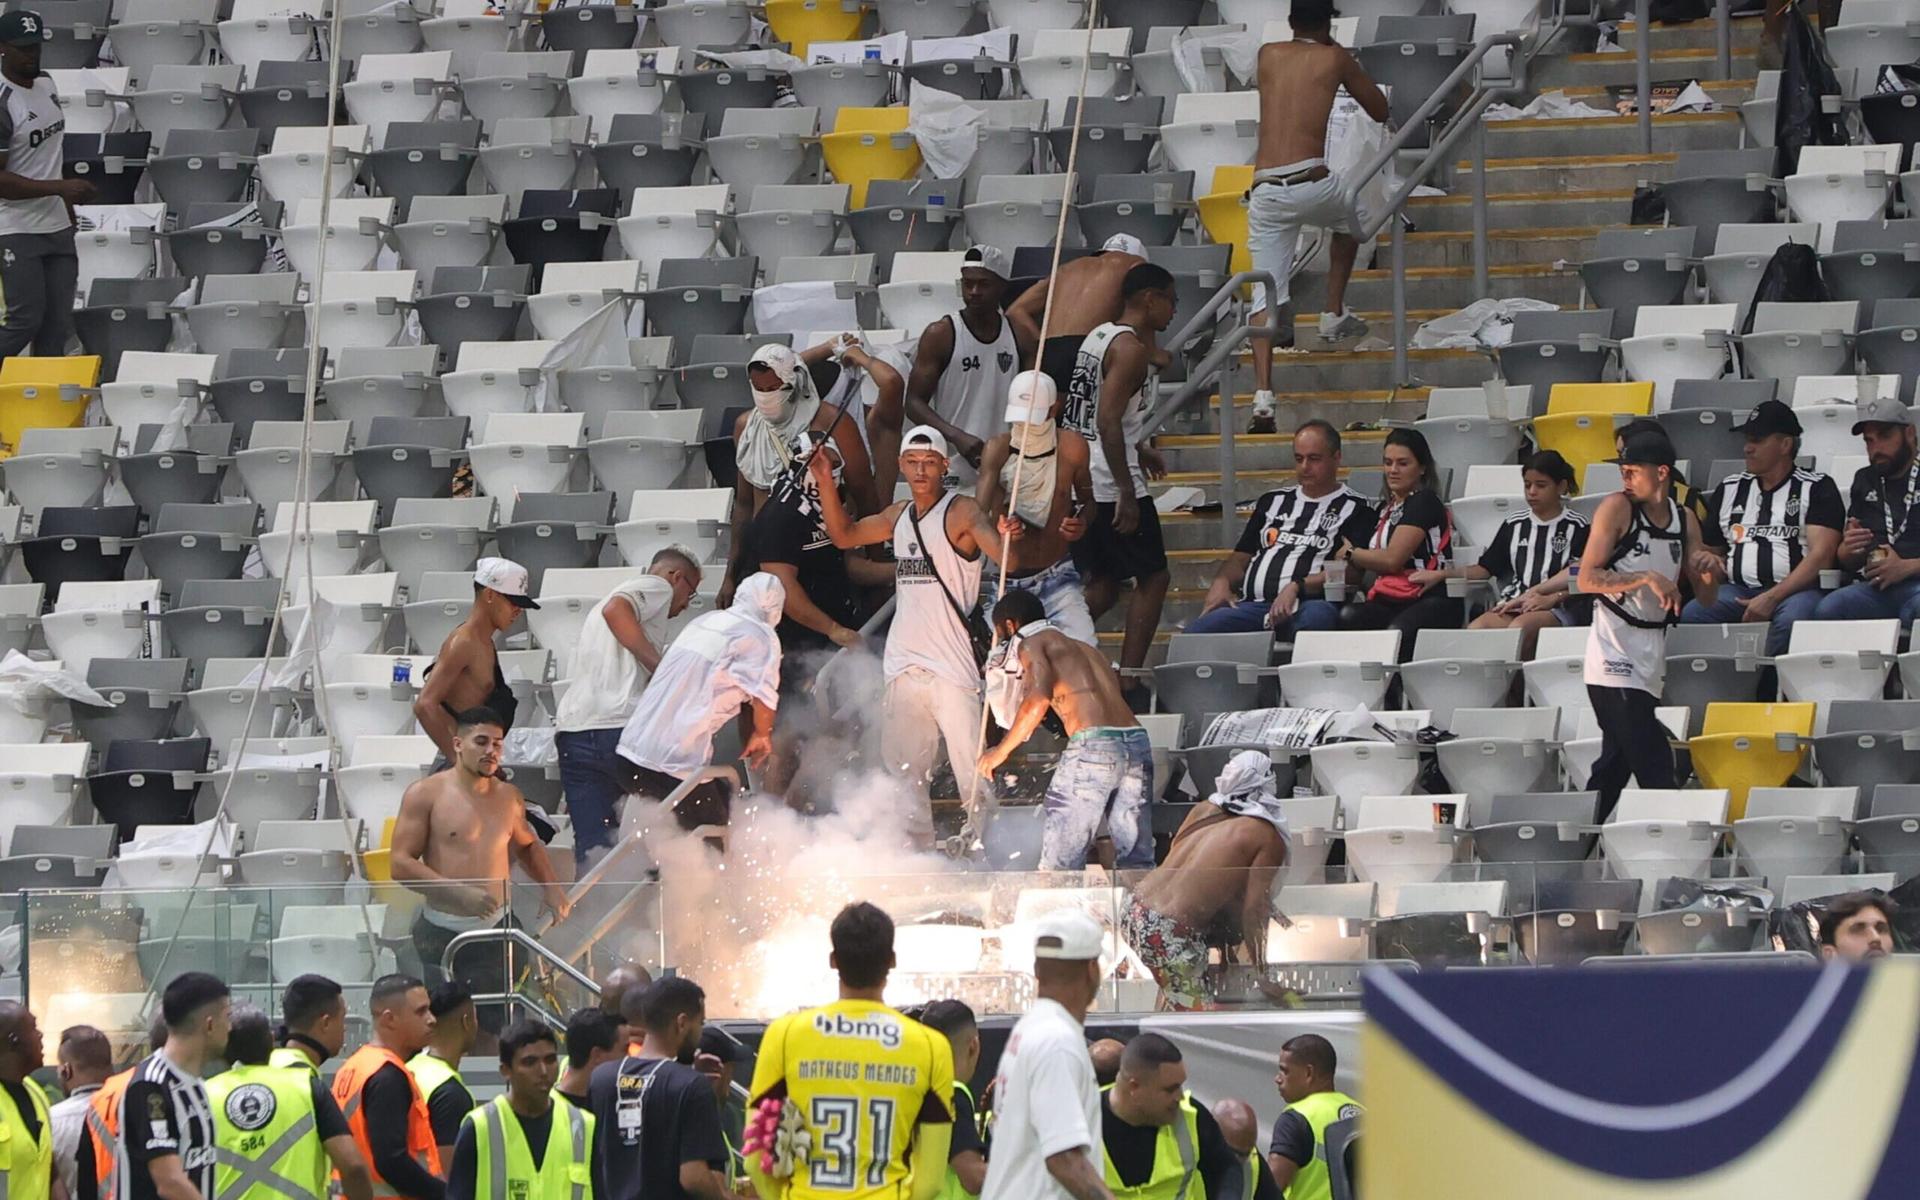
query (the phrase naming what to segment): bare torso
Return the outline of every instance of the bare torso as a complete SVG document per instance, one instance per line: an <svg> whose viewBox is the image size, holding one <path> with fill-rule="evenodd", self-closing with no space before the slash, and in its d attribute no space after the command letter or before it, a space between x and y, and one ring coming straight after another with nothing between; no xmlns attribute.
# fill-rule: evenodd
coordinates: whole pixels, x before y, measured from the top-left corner
<svg viewBox="0 0 1920 1200"><path fill-rule="evenodd" d="M1146 260L1127 253L1110 251L1094 256L1084 257L1062 265L1053 278L1050 290L1052 309L1045 331L1047 337L1084 336L1098 326L1119 319L1123 306L1121 292L1122 282L1128 271Z"/></svg>
<svg viewBox="0 0 1920 1200"><path fill-rule="evenodd" d="M451 769L434 774L419 785L428 814L421 861L436 873L450 880L484 883L498 899L504 900L513 846L533 836L525 818L523 799L517 788L498 779L483 780L470 792L460 786L458 773Z"/></svg>
<svg viewBox="0 0 1920 1200"><path fill-rule="evenodd" d="M442 701L450 709L457 712L485 704L492 695L495 684L497 665L497 650L492 636L483 634L464 622L450 634L436 656L434 673L440 672L440 663L459 664L458 676L444 683L448 690Z"/></svg>
<svg viewBox="0 0 1920 1200"><path fill-rule="evenodd" d="M1088 728L1105 727L1134 728L1139 724L1121 692L1118 678L1102 652L1070 638L1054 629L1027 638L1020 649L1023 656L1044 655L1053 684L1049 700L1069 736Z"/></svg>
<svg viewBox="0 0 1920 1200"><path fill-rule="evenodd" d="M1258 87L1260 99L1260 121L1256 166L1262 168L1285 166L1325 156L1328 118L1351 56L1340 46L1299 40L1270 43L1261 48L1258 64Z"/></svg>
<svg viewBox="0 0 1920 1200"><path fill-rule="evenodd" d="M1042 570L1063 560L1071 547L1061 527L1073 513L1073 499L1076 482L1083 483L1083 491L1091 495L1089 448L1084 438L1069 429L1056 431L1056 481L1052 508L1045 528L1037 528L1027 521L1023 536L1011 544L1011 568L1017 575ZM991 438L982 454L981 477L991 480L989 515L997 519L1010 508L999 473L1012 455L1011 433ZM982 497L989 495L989 485L983 484L980 490Z"/></svg>
<svg viewBox="0 0 1920 1200"><path fill-rule="evenodd" d="M1156 911L1202 929L1224 919L1236 941L1247 933L1239 928L1249 874L1264 854L1273 855L1276 846L1285 844L1269 823L1254 818L1236 817L1190 828L1176 837L1165 860L1135 886L1135 896ZM1202 801L1187 819L1190 827L1221 810Z"/></svg>

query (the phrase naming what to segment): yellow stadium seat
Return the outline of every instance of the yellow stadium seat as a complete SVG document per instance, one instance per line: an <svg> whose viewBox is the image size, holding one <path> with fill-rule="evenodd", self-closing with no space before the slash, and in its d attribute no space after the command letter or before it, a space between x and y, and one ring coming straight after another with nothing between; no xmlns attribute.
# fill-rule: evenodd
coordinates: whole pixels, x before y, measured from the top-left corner
<svg viewBox="0 0 1920 1200"><path fill-rule="evenodd" d="M1212 241L1217 244L1229 244L1233 247L1229 270L1236 273L1250 269L1247 214L1244 196L1252 181L1253 167L1249 165L1231 164L1216 168L1210 193L1197 198L1196 205L1203 225Z"/></svg>
<svg viewBox="0 0 1920 1200"><path fill-rule="evenodd" d="M0 360L0 384L66 384L84 387L97 387L102 365L102 357L93 355L59 356L39 356L17 355Z"/></svg>
<svg viewBox="0 0 1920 1200"><path fill-rule="evenodd" d="M91 383L41 382L26 383L0 381L0 458L10 457L15 453L25 430L40 428L74 428L82 424L90 402L90 395L78 388L91 387ZM0 373L10 369L20 358L11 358L0 369ZM92 365L97 379L98 358L87 359ZM58 362L63 360L49 359L40 361Z"/></svg>
<svg viewBox="0 0 1920 1200"><path fill-rule="evenodd" d="M1651 381L1612 383L1560 383L1552 386L1546 410L1549 415L1580 413L1611 413L1635 416L1651 416L1655 385Z"/></svg>
<svg viewBox="0 0 1920 1200"><path fill-rule="evenodd" d="M811 44L817 41L847 41L858 37L865 13L857 0L766 0L766 19L777 40L790 43L790 53L805 60Z"/></svg>
<svg viewBox="0 0 1920 1200"><path fill-rule="evenodd" d="M915 177L923 161L916 139L907 131L908 109L904 106L884 108L843 107L839 110L833 131L820 138L825 162L836 181L850 185L850 207L864 207L868 185L874 179L904 180Z"/></svg>
<svg viewBox="0 0 1920 1200"><path fill-rule="evenodd" d="M1816 706L1813 702L1777 703L1717 702L1707 705L1701 734L1689 740L1689 749L1695 773L1704 787L1729 791L1728 821L1741 820L1751 788L1784 786L1804 761L1807 749L1797 742L1789 749L1779 748L1775 734L1790 734L1800 739L1812 736Z"/></svg>
<svg viewBox="0 0 1920 1200"><path fill-rule="evenodd" d="M1535 418L1532 425L1535 440L1540 451L1554 450L1561 454L1572 467L1576 478L1582 480L1589 465L1613 460L1617 457L1614 416L1605 412L1576 412Z"/></svg>

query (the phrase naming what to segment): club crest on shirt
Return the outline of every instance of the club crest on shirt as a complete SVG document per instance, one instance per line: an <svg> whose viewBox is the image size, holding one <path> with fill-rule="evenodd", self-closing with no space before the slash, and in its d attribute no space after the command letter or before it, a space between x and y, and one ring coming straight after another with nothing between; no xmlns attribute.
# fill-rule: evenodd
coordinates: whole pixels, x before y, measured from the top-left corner
<svg viewBox="0 0 1920 1200"><path fill-rule="evenodd" d="M1786 515L1791 518L1799 516L1801 509L1801 501L1797 498L1790 498L1785 507Z"/></svg>
<svg viewBox="0 0 1920 1200"><path fill-rule="evenodd" d="M237 1088L227 1097L224 1107L226 1118L237 1129L250 1132L264 1127L272 1121L277 1107L277 1100L271 1088L259 1083L248 1083Z"/></svg>
<svg viewBox="0 0 1920 1200"><path fill-rule="evenodd" d="M1013 352L1001 351L996 354L996 359L999 371L1004 374L1012 369L1014 360Z"/></svg>

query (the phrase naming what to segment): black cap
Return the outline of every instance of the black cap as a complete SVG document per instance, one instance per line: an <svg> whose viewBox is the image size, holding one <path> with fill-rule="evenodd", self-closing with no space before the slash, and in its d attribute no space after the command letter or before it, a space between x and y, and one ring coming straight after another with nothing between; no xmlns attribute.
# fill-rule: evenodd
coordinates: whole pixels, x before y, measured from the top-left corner
<svg viewBox="0 0 1920 1200"><path fill-rule="evenodd" d="M1621 465L1665 466L1671 468L1676 464L1677 458L1670 440L1661 433L1643 432L1631 435L1624 443L1618 460Z"/></svg>
<svg viewBox="0 0 1920 1200"><path fill-rule="evenodd" d="M1755 438L1778 434L1800 436L1803 432L1801 424L1790 406L1778 400L1768 400L1762 402L1751 411L1744 423L1735 426L1733 430Z"/></svg>
<svg viewBox="0 0 1920 1200"><path fill-rule="evenodd" d="M20 9L0 13L0 43L16 45L33 45L46 41L49 36L45 21L38 13L28 10Z"/></svg>

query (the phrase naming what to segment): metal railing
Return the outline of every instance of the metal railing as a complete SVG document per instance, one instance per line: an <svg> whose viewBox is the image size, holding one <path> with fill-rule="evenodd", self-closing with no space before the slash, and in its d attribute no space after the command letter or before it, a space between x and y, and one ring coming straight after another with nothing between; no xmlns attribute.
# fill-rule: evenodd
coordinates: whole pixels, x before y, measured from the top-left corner
<svg viewBox="0 0 1920 1200"><path fill-rule="evenodd" d="M442 968L448 978L456 978L453 968L456 953L465 947L482 943L497 942L520 947L530 953L536 961L565 976L597 998L599 991L598 985L557 953L546 946L533 933L517 927L504 926L494 928L468 931L457 935L449 942L443 955ZM554 1026L565 1026L567 1015L555 1012L537 998L514 987L511 977L502 979L503 991L474 994L473 999L477 1005L499 1004L508 1008L525 1007Z"/></svg>

